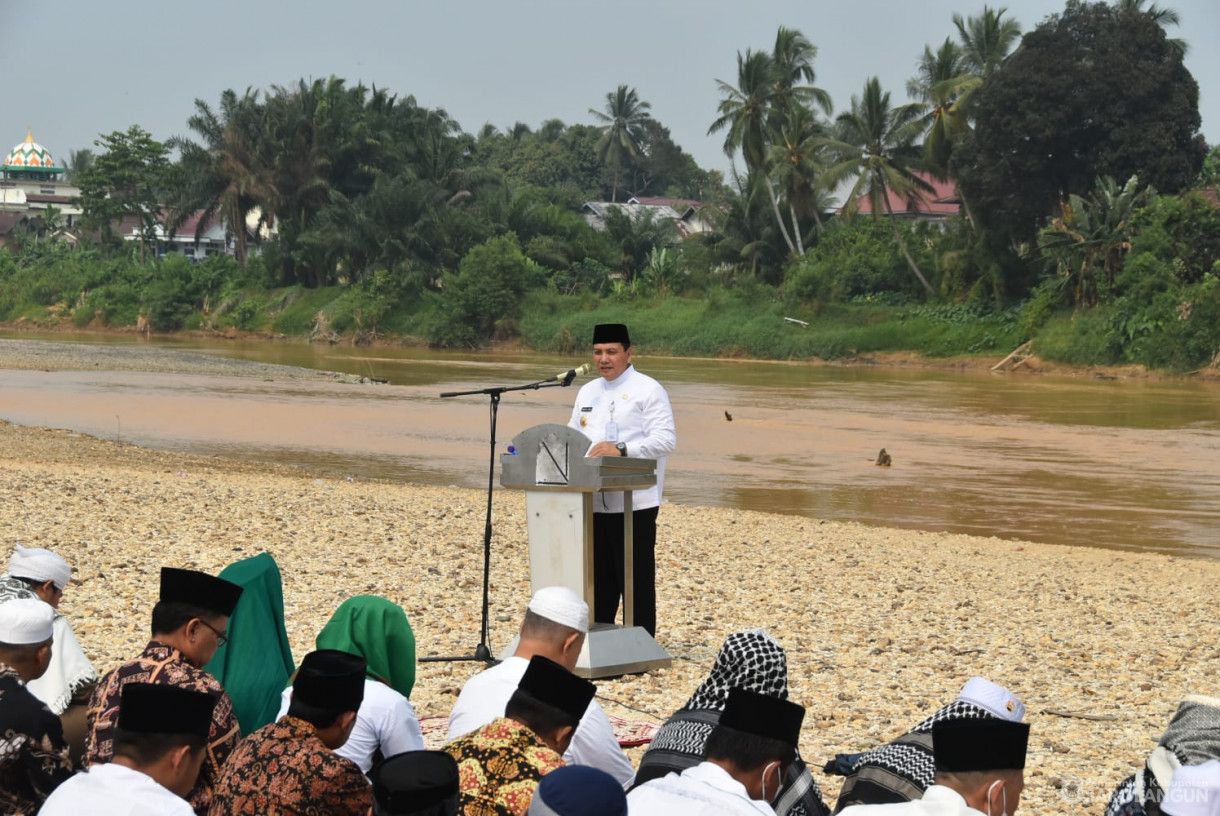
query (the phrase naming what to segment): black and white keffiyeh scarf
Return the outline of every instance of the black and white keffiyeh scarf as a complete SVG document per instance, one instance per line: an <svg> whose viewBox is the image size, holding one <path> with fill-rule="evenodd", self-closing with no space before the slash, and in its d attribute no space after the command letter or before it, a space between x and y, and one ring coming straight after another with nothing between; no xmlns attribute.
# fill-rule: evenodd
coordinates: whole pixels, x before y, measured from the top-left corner
<svg viewBox="0 0 1220 816"><path fill-rule="evenodd" d="M1106 816L1159 816L1161 802L1170 785L1174 772L1183 765L1198 765L1212 759L1220 759L1220 698L1190 695L1182 701L1161 738L1145 764L1145 768L1120 783L1107 805Z"/></svg>
<svg viewBox="0 0 1220 816"><path fill-rule="evenodd" d="M753 629L734 633L728 637L719 652L709 675L680 710L724 710L730 688L739 688L781 699L788 698L786 655L782 647L763 629Z"/></svg>

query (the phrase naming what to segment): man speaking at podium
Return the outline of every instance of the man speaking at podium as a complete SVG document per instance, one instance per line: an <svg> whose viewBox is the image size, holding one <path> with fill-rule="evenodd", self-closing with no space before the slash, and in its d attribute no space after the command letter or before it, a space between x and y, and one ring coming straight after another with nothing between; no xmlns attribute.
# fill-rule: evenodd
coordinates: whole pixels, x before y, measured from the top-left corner
<svg viewBox="0 0 1220 816"><path fill-rule="evenodd" d="M579 390L569 425L585 434L593 443L586 456L624 456L657 460L655 487L633 491L634 625L643 627L651 636L656 631L655 559L656 521L662 493L666 456L676 448L676 430L671 406L665 389L654 379L635 370L632 364L631 343L627 327L621 324L598 324L593 331L593 362L601 378L589 382ZM594 499L594 621L601 623L614 623L624 587L624 512L622 492L596 492Z"/></svg>

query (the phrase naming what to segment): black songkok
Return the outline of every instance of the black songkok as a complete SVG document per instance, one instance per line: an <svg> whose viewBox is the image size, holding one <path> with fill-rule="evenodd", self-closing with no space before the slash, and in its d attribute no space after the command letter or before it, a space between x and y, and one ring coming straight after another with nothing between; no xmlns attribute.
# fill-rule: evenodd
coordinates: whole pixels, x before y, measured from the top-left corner
<svg viewBox="0 0 1220 816"><path fill-rule="evenodd" d="M160 594L159 601L182 603L201 608L215 614L227 617L231 616L244 589L226 580L198 571L164 567L161 571Z"/></svg>
<svg viewBox="0 0 1220 816"><path fill-rule="evenodd" d="M187 734L205 738L209 736L215 699L205 693L165 684L129 683L122 686L117 728L132 733Z"/></svg>
<svg viewBox="0 0 1220 816"><path fill-rule="evenodd" d="M794 747L798 745L800 732L805 712L803 707L792 702L739 688L731 688L723 711L719 720L719 725L742 732L770 738Z"/></svg>
<svg viewBox="0 0 1220 816"><path fill-rule="evenodd" d="M451 755L442 751L417 750L398 754L386 759L372 774L373 793L378 813L393 816L454 816L459 812L459 774L457 762Z"/></svg>
<svg viewBox="0 0 1220 816"><path fill-rule="evenodd" d="M985 719L962 719L934 723L932 730L933 752L937 771L954 772L1024 770L1027 745L1030 728L1028 724L989 718Z"/></svg>
<svg viewBox="0 0 1220 816"><path fill-rule="evenodd" d="M623 324L598 324L594 326L593 339L593 344L620 343L624 349L630 348L631 344L627 326Z"/></svg>
<svg viewBox="0 0 1220 816"><path fill-rule="evenodd" d="M527 693L539 701L563 711L573 719L579 721L583 716L596 691L596 686L591 682L575 675L560 665L540 655L535 655L531 660L517 688Z"/></svg>
<svg viewBox="0 0 1220 816"><path fill-rule="evenodd" d="M367 665L365 658L336 650L318 650L305 655L293 684L293 697L311 706L332 711L358 711L364 696Z"/></svg>

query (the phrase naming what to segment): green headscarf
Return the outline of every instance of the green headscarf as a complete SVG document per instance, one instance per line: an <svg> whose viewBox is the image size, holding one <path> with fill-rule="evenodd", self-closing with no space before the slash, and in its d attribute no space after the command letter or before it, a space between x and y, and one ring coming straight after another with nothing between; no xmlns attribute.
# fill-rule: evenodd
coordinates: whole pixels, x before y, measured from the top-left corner
<svg viewBox="0 0 1220 816"><path fill-rule="evenodd" d="M368 595L360 595L350 598L341 605L316 638L316 648L339 650L364 657L368 665L368 675L387 684L408 699L415 683L416 660L414 636L405 612L401 607L381 597Z"/></svg>
<svg viewBox="0 0 1220 816"><path fill-rule="evenodd" d="M294 669L294 664L285 627L281 574L271 554L264 553L230 564L219 576L242 587L244 591L228 624L228 642L220 648L205 668L219 680L230 697L243 734L248 734L275 720L280 704L280 695Z"/></svg>

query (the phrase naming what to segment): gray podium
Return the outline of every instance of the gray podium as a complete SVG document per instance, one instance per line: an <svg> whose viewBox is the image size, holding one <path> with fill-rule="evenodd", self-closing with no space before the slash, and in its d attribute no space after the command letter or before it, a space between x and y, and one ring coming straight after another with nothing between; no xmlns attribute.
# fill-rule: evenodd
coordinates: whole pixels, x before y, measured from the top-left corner
<svg viewBox="0 0 1220 816"><path fill-rule="evenodd" d="M532 592L547 586L567 586L590 606L590 630L574 672L594 679L670 667L672 658L643 628L633 625L632 491L656 485L656 460L611 456L591 458L584 456L592 442L582 432L561 424L542 424L521 432L511 441L514 452L501 455L501 486L526 491ZM625 528L624 626L593 623L593 519L594 493L617 490L624 492ZM504 655L511 655L517 645L514 640Z"/></svg>

